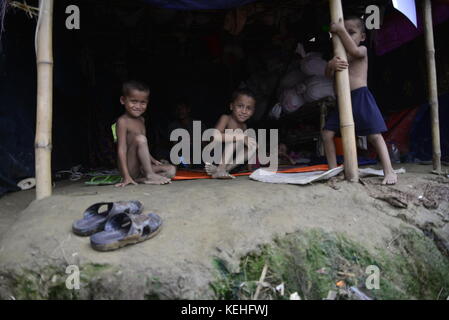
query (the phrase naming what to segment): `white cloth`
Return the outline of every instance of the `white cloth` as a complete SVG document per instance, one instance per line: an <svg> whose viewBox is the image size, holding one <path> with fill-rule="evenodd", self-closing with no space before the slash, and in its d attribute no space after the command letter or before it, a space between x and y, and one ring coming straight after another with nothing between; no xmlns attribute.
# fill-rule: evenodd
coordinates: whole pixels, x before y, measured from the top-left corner
<svg viewBox="0 0 449 320"><path fill-rule="evenodd" d="M322 54L317 52L310 52L302 59L301 64L301 70L305 75L310 76L324 76L327 63L322 57Z"/></svg>
<svg viewBox="0 0 449 320"><path fill-rule="evenodd" d="M285 113L291 113L297 110L306 103L302 94L298 93L298 90L295 88L291 88L283 91L281 95L281 104L282 108Z"/></svg>
<svg viewBox="0 0 449 320"><path fill-rule="evenodd" d="M341 166L328 171L307 172L301 173L277 173L269 171L266 169L259 169L252 173L249 178L258 181L267 183L280 184L285 184L306 185L315 182L323 180L327 180L342 173L344 169L343 166ZM378 170L370 168L365 168L363 169L359 169L359 173L360 177L371 176L384 176L383 170ZM397 174L402 174L407 171L403 168L394 171Z"/></svg>
<svg viewBox="0 0 449 320"><path fill-rule="evenodd" d="M333 81L325 76L314 76L308 79L307 79L305 84L307 88L304 94L304 98L306 102L310 103L327 97L331 97L335 98L335 95L333 85Z"/></svg>
<svg viewBox="0 0 449 320"><path fill-rule="evenodd" d="M307 172L301 173L276 173L269 171L265 169L259 169L254 172L250 175L250 179L258 181L267 183L280 184L289 184L304 185L308 184L322 180L327 180L343 172L343 167L338 167L328 171Z"/></svg>

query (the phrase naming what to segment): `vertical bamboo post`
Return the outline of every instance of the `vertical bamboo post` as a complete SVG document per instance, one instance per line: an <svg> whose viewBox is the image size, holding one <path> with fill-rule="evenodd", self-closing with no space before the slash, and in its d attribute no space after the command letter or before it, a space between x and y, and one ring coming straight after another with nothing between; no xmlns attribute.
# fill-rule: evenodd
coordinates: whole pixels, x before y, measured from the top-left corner
<svg viewBox="0 0 449 320"><path fill-rule="evenodd" d="M350 91L349 73L348 69L340 72L336 72L336 84L338 100L340 120L340 129L342 137L342 141L344 154L344 167L346 180L353 182L358 182L359 179L358 170L357 154L354 123L352 111L351 90ZM332 22L338 22L340 18L343 19L343 12L341 0L330 0L330 10ZM346 60L347 60L347 56L346 51L340 38L334 34L332 38L334 47L334 55Z"/></svg>
<svg viewBox="0 0 449 320"><path fill-rule="evenodd" d="M432 143L433 145L433 166L435 173L440 174L441 172L441 153L440 138L439 115L439 106L438 97L437 78L435 57L434 34L433 29L432 6L430 0L425 0L423 4L424 28L425 33L426 51L427 61L428 77L429 99L431 110Z"/></svg>
<svg viewBox="0 0 449 320"><path fill-rule="evenodd" d="M40 0L40 7L39 18L37 28L37 46L36 50L37 74L37 105L35 147L36 194L38 200L51 196L52 192L51 167L52 131L53 70L52 26L54 0Z"/></svg>

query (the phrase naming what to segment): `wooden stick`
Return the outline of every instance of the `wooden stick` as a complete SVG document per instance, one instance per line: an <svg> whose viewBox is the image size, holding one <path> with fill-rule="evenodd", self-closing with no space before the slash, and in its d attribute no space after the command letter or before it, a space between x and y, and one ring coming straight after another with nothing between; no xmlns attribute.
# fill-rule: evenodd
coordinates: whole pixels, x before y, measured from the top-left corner
<svg viewBox="0 0 449 320"><path fill-rule="evenodd" d="M433 29L432 6L430 0L425 0L423 4L424 27L425 33L426 50L428 74L429 100L431 111L432 140L433 146L433 166L434 170L437 174L441 174L441 150L440 139L439 116L439 108L438 95L437 78L435 57L434 34Z"/></svg>
<svg viewBox="0 0 449 320"><path fill-rule="evenodd" d="M265 264L262 271L261 276L259 280L253 300L257 300L260 293L260 291L262 287L262 283L264 282L268 268L268 266L269 265Z"/></svg>
<svg viewBox="0 0 449 320"><path fill-rule="evenodd" d="M52 192L51 167L52 131L52 111L53 89L53 52L52 44L53 10L54 0L40 0L40 7L41 9L37 29L37 115L35 145L36 194L37 201L38 200L51 196Z"/></svg>
<svg viewBox="0 0 449 320"><path fill-rule="evenodd" d="M353 182L358 182L359 178L358 169L357 154L355 133L355 129L352 111L351 91L350 89L349 72L347 69L343 71L335 73L336 84L338 100L340 120L340 129L342 137L342 141L344 154L344 167L346 180ZM332 22L338 22L340 18L343 19L343 12L341 0L330 0L330 10ZM332 38L334 47L334 55L338 56L347 61L347 54L342 42L338 35L334 34Z"/></svg>

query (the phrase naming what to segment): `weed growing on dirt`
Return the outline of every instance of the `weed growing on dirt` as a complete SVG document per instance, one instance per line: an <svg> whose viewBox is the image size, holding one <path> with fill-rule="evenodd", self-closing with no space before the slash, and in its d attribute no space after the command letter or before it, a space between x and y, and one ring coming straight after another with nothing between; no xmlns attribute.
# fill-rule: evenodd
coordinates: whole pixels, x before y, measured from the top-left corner
<svg viewBox="0 0 449 320"><path fill-rule="evenodd" d="M211 284L217 299L249 299L253 298L264 264L268 264L268 272L263 284L260 299L288 299L291 293L297 292L302 299L315 300L325 299L330 290L337 292L337 299L347 299L351 297L345 294L350 287L356 287L374 299L435 299L445 297L449 294L449 260L440 253L433 242L414 229L402 229L397 238L391 245L392 249L378 248L375 253L370 252L361 245L350 240L344 234L333 234L318 230L294 233L275 240L272 244L261 247L257 252L242 258L239 272L230 272L225 261L216 259L214 263L217 270L217 280ZM365 286L367 278L370 274L365 271L370 266L377 266L380 270L380 288L376 290L368 290ZM283 295L274 288L283 282L285 291Z"/></svg>

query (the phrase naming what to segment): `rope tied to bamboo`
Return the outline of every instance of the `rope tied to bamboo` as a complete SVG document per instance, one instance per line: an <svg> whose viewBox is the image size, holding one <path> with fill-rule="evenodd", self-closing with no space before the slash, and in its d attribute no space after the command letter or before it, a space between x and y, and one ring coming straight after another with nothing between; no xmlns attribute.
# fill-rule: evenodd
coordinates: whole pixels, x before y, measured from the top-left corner
<svg viewBox="0 0 449 320"><path fill-rule="evenodd" d="M53 65L53 61L45 60L37 60L38 61L35 63L39 64L48 64Z"/></svg>
<svg viewBox="0 0 449 320"><path fill-rule="evenodd" d="M43 142L37 142L34 144L35 148L44 148L48 149L47 148L51 149L52 147L52 143L48 142L47 143Z"/></svg>

